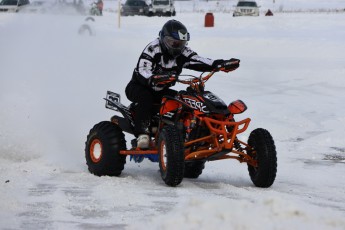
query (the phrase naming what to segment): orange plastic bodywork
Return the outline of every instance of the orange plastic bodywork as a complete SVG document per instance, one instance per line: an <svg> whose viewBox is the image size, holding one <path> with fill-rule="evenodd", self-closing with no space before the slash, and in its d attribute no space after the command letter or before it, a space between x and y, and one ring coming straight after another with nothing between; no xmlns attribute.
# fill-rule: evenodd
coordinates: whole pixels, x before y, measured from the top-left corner
<svg viewBox="0 0 345 230"><path fill-rule="evenodd" d="M178 102L174 100L168 100L167 98L163 98L162 100L162 104L165 106L162 106L160 110L160 114L165 114L171 111L175 110L181 106L182 105Z"/></svg>
<svg viewBox="0 0 345 230"><path fill-rule="evenodd" d="M232 115L233 114L239 114L244 112L245 110L246 112L247 107L244 102L240 100L236 100L229 104L228 108Z"/></svg>

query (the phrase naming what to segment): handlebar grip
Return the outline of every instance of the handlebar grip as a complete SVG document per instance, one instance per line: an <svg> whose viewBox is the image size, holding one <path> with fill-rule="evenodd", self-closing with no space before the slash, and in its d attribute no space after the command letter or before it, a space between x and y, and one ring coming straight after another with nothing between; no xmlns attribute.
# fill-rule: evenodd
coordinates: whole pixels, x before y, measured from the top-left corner
<svg viewBox="0 0 345 230"><path fill-rule="evenodd" d="M222 65L222 66L219 70L227 72L232 71L238 68L240 64L240 60L238 59L230 59L229 61L225 61Z"/></svg>

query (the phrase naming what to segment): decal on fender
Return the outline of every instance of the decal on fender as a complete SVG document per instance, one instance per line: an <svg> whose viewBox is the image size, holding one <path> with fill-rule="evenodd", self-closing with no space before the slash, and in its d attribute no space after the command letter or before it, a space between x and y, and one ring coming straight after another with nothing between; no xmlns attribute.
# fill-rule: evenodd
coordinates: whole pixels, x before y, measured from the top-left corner
<svg viewBox="0 0 345 230"><path fill-rule="evenodd" d="M192 108L196 110L198 110L204 113L208 113L210 111L207 108L202 102L194 100L194 99L187 98L183 98L183 99L185 102L187 104Z"/></svg>

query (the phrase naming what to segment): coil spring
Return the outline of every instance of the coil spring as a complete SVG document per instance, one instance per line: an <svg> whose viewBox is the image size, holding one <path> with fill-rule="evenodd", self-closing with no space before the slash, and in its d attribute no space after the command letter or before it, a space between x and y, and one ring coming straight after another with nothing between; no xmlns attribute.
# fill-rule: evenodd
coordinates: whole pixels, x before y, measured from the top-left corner
<svg viewBox="0 0 345 230"><path fill-rule="evenodd" d="M243 151L243 149L240 144L237 140L237 138L234 142L234 146L236 150L241 151Z"/></svg>

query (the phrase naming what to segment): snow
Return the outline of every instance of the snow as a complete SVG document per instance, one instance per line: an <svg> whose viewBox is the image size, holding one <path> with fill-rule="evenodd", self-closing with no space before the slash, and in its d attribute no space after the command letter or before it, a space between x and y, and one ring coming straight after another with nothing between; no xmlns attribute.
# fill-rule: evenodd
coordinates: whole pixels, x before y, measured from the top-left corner
<svg viewBox="0 0 345 230"><path fill-rule="evenodd" d="M186 179L176 188L167 187L160 177L158 164L147 161L137 164L128 159L121 177L96 177L88 172L84 157L84 143L88 132L94 124L110 118L114 113L104 108L104 97L107 90L121 93L123 104L130 104L124 95L124 89L130 78L138 57L145 45L156 37L167 17L122 17L119 29L116 12L117 1L106 1L104 16L96 18L95 22L85 22L85 16L38 14L0 14L0 185L0 229L255 229L345 229L344 213L345 179L345 108L342 104L345 100L345 57L345 14L314 12L284 13L276 11L273 17L234 17L230 14L214 10L215 28L203 28L204 12L214 8L214 2L196 2L198 7L204 11L193 12L190 2L177 2L178 11L176 18L184 23L191 33L190 46L202 56L213 58L241 58L241 68L229 74L219 73L207 82L206 87L228 103L239 98L247 104L248 110L236 118L240 120L249 116L252 120L249 130L239 137L246 141L251 130L261 127L270 131L275 141L278 154L278 174L273 186L266 189L256 188L250 180L246 165L230 160L206 163L206 168L197 180ZM285 9L301 10L326 9L344 9L343 1L318 1L276 0L276 5L283 4ZM78 35L78 28L84 23L89 24L96 35ZM258 1L263 12L270 7L268 2ZM133 137L127 134L127 146ZM175 89L183 89L180 84Z"/></svg>

